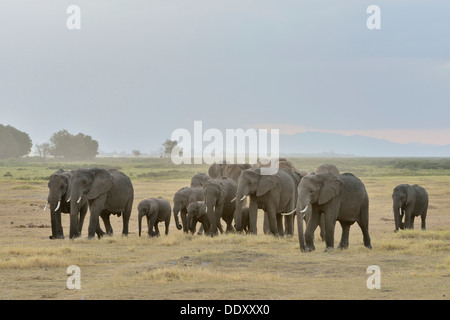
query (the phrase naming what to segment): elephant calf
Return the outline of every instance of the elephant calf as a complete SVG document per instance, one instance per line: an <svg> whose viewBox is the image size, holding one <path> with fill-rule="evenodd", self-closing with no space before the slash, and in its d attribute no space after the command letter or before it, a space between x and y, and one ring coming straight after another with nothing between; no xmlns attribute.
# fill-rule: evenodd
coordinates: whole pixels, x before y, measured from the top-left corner
<svg viewBox="0 0 450 320"><path fill-rule="evenodd" d="M418 185L400 184L394 188L392 196L393 202L393 207L395 222L395 232L397 232L399 228L402 229L406 228L409 229L414 229L414 218L417 216L421 216L421 223L422 230L426 230L426 218L429 200L427 191L422 187ZM404 223L402 222L403 218L406 219Z"/></svg>
<svg viewBox="0 0 450 320"><path fill-rule="evenodd" d="M171 207L169 201L161 197L156 198L149 198L141 201L138 206L138 214L139 232L139 236L141 236L141 224L143 216L147 216L148 235L149 237L158 236L160 235L158 227L159 222L165 222L165 235L168 235L169 227L171 216Z"/></svg>

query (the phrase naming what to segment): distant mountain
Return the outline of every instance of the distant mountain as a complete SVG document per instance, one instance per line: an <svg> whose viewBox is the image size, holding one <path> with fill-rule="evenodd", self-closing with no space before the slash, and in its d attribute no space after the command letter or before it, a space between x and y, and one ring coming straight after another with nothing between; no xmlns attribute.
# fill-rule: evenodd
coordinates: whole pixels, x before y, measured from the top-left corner
<svg viewBox="0 0 450 320"><path fill-rule="evenodd" d="M280 134L280 154L303 155L352 156L383 157L450 157L450 145L443 146L415 143L404 144L391 142L386 140L362 136L361 135L347 136L337 134L317 132L307 132L291 135Z"/></svg>

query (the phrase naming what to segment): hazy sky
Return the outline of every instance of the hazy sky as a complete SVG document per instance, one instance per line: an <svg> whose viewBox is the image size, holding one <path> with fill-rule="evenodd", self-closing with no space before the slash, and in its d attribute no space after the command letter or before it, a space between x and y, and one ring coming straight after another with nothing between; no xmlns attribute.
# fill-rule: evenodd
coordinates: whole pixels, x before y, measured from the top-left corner
<svg viewBox="0 0 450 320"><path fill-rule="evenodd" d="M286 133L319 131L366 135L402 142L414 141L423 143L450 144L450 0L432 1L394 0L386 1L214 0L72 1L54 0L1 0L0 5L0 124L9 124L28 133L35 144L47 141L54 132L65 129L74 134L82 132L98 140L102 151L117 151L138 149L142 152L157 150L176 128L193 129L193 120L203 120L203 128L279 128ZM66 8L73 3L81 7L81 30L68 30ZM366 7L376 3L381 9L381 30L368 30Z"/></svg>

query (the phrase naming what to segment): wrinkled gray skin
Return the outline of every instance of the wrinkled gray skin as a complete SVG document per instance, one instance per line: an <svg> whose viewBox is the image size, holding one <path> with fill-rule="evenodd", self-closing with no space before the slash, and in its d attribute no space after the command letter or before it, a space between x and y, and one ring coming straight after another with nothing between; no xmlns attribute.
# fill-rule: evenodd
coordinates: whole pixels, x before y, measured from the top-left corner
<svg viewBox="0 0 450 320"><path fill-rule="evenodd" d="M315 250L314 243L314 231L319 223L320 213L324 213L326 234L326 250L334 248L334 232L336 220L340 222L343 231L339 248L344 249L348 247L348 239L350 226L356 221L360 227L363 234L364 244L367 248L372 249L368 230L369 216L369 199L364 185L360 179L349 173L345 173L338 176L326 171L326 173L304 176L298 187L298 199L296 209L298 214L308 206L312 206L311 215L307 220L304 241L303 238L303 223L301 219L297 219L300 247L301 250L306 252Z"/></svg>
<svg viewBox="0 0 450 320"><path fill-rule="evenodd" d="M112 235L113 231L109 218L111 214L123 215L123 224L122 235L127 235L134 196L134 191L130 178L123 173L114 169L108 170L97 168L91 169L81 169L73 171L70 181L71 189L71 200L70 239L80 236L78 229L79 222L76 215L72 214L77 211L79 206L78 199L86 198L89 204L90 214L90 219L88 231L88 238L93 238L99 226L99 215L104 222L107 234Z"/></svg>
<svg viewBox="0 0 450 320"><path fill-rule="evenodd" d="M285 169L279 169L277 173L272 175L261 175L261 168L252 168L243 171L239 177L236 195L236 209L235 213L236 229L242 232L242 216L243 200L248 196L250 197L249 212L249 233L253 234L257 234L257 214L258 208L264 210L268 215L270 233L276 236L280 236L284 235L282 223L282 217L280 213L289 212L295 207L298 181L301 179L300 175L291 172ZM293 234L293 217L291 214L288 221L287 234Z"/></svg>
<svg viewBox="0 0 450 320"><path fill-rule="evenodd" d="M416 216L421 216L421 226L422 230L426 230L426 218L429 200L427 191L422 187L418 185L401 184L394 188L392 196L393 202L393 207L395 222L395 232L398 232L398 229L414 229L414 220ZM402 221L404 217L405 222Z"/></svg>
<svg viewBox="0 0 450 320"><path fill-rule="evenodd" d="M61 220L61 213L70 213L70 203L68 202L70 193L69 182L71 176L71 172L60 169L50 176L48 184L49 192L47 201L50 206L50 211L52 235L48 238L53 239L64 239L64 235ZM86 199L80 203L79 210L79 218L78 232L81 234L82 227L85 216L87 212L88 206Z"/></svg>
<svg viewBox="0 0 450 320"><path fill-rule="evenodd" d="M192 187L183 187L175 193L173 200L173 212L176 226L178 230L183 229L183 232L188 233L188 226L186 216L188 207L190 203L197 201L203 201L203 189L200 187L190 188ZM179 219L178 214L182 215L181 216L182 224L179 223Z"/></svg>
<svg viewBox="0 0 450 320"><path fill-rule="evenodd" d="M171 216L171 208L170 204L168 200L161 197L156 198L149 198L141 201L138 205L138 218L139 236L141 236L142 219L145 215L147 219L148 235L149 237L158 236L160 235L158 224L160 222L165 222L165 235L168 235L169 227Z"/></svg>
<svg viewBox="0 0 450 320"><path fill-rule="evenodd" d="M191 178L191 182L190 187L203 187L204 184L212 178L204 173L197 173Z"/></svg>
<svg viewBox="0 0 450 320"><path fill-rule="evenodd" d="M202 224L204 232L209 235L210 231L210 222L208 217L206 213L206 205L204 201L197 201L190 203L187 209L187 222L189 231L194 234L196 229L197 222L200 222Z"/></svg>
<svg viewBox="0 0 450 320"><path fill-rule="evenodd" d="M236 204L230 200L235 199L237 188L237 183L231 179L223 177L221 178L212 179L205 183L203 187L204 200L206 205L206 212L211 225L209 235L213 236L217 234L221 217L227 224L226 232L232 232L234 229L232 222L234 215Z"/></svg>

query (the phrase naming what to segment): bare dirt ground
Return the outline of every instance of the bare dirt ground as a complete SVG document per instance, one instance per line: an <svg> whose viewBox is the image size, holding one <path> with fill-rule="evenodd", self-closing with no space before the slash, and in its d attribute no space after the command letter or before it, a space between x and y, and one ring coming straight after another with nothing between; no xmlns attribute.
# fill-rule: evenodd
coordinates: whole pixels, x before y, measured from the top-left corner
<svg viewBox="0 0 450 320"><path fill-rule="evenodd" d="M140 200L152 196L163 196L171 201L176 190L188 184L188 180L169 180L164 182L153 180L134 182L135 199L128 237L121 237L122 220L115 216L111 217L115 235L97 240L86 240L86 226L81 239L49 240L51 233L49 211L43 211L48 192L45 181L0 181L0 299L275 299L449 299L450 277L450 176L426 176L428 177L363 178L370 197L370 231L373 249L369 250L363 246L361 232L356 224L351 228L349 249L344 251L323 252L324 246L316 234L316 252L300 253L297 238L279 238L263 235L261 226L258 235L225 234L214 238L186 235L176 229L172 216L169 235L151 239L137 236L137 206ZM426 187L430 195L430 206L427 222L427 231L420 231L420 218L416 223L416 230L394 233L391 195L393 187L400 183L417 183ZM68 276L66 270L69 265L78 265L81 271L81 290L70 290L65 286ZM367 282L370 275L366 269L372 265L379 266L381 274L381 289L368 289ZM62 222L68 238L69 217L65 215ZM336 247L340 237L341 228L336 226ZM257 222L262 223L262 212Z"/></svg>

